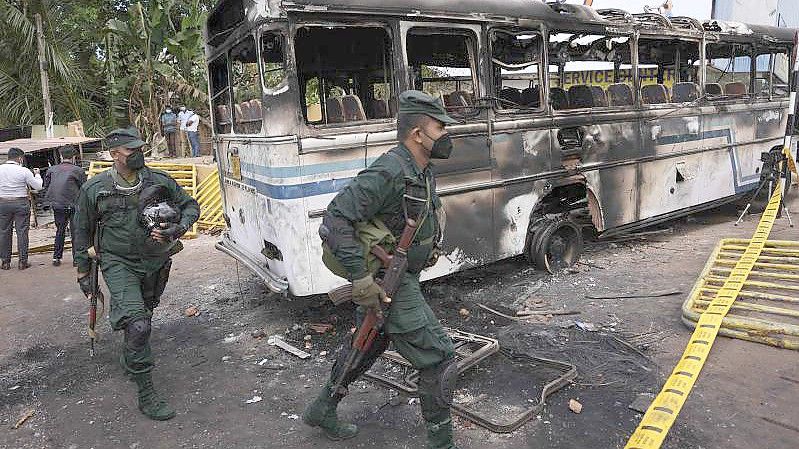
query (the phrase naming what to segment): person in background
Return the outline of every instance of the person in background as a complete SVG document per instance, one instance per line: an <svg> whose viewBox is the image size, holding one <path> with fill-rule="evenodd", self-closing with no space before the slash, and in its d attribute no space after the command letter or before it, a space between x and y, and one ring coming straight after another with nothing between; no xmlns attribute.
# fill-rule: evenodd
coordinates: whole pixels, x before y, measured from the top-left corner
<svg viewBox="0 0 799 449"><path fill-rule="evenodd" d="M169 157L175 157L176 155L178 124L178 117L172 110L171 106L167 106L164 113L160 116L161 130L166 140Z"/></svg>
<svg viewBox="0 0 799 449"><path fill-rule="evenodd" d="M18 148L9 148L7 156L8 160L0 166L0 268L9 271L12 251L12 226L16 229L19 259L18 268L22 270L29 268L28 257L28 235L30 223L31 205L28 194L28 189L35 191L42 189L43 183L38 167L33 169L33 173L23 166L24 160L24 152Z"/></svg>
<svg viewBox="0 0 799 449"><path fill-rule="evenodd" d="M48 169L44 179L45 202L52 207L56 228L52 265L60 266L64 248L67 224L69 226L70 234L74 236L75 229L74 212L81 185L87 180L86 173L76 165L75 158L77 153L74 146L65 146L60 148L62 162ZM72 246L73 265L75 265L75 245Z"/></svg>
<svg viewBox="0 0 799 449"><path fill-rule="evenodd" d="M188 139L190 143L192 157L200 157L200 145L198 128L200 119L198 115L190 110L188 112L189 116L186 123L186 131Z"/></svg>
<svg viewBox="0 0 799 449"><path fill-rule="evenodd" d="M180 106L178 115L177 116L179 124L180 138L180 156L183 157L187 156L188 140L186 129L186 125L190 114L185 106Z"/></svg>

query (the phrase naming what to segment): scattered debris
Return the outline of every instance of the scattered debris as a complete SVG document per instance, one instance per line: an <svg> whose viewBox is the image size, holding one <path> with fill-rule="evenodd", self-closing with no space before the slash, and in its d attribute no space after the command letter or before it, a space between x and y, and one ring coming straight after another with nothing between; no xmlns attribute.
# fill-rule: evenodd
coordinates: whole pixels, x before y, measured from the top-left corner
<svg viewBox="0 0 799 449"><path fill-rule="evenodd" d="M35 414L35 410L31 409L24 413L22 417L18 420L17 421L13 427L13 429L17 429L22 426L25 422Z"/></svg>
<svg viewBox="0 0 799 449"><path fill-rule="evenodd" d="M630 409L640 413L645 413L648 409L655 397L654 393L642 393L637 395L636 399L627 407Z"/></svg>
<svg viewBox="0 0 799 449"><path fill-rule="evenodd" d="M574 322L576 326L582 330L589 332L594 332L598 330L598 328L596 324L588 322L577 321L575 320Z"/></svg>
<svg viewBox="0 0 799 449"><path fill-rule="evenodd" d="M222 340L225 343L234 343L238 341L242 338L243 334L233 335L235 334L230 334Z"/></svg>
<svg viewBox="0 0 799 449"><path fill-rule="evenodd" d="M262 401L263 398L260 396L256 396L258 395L252 397L252 398L245 401L247 404L251 404L256 403Z"/></svg>
<svg viewBox="0 0 799 449"><path fill-rule="evenodd" d="M517 315L520 317L524 317L534 315L573 315L580 314L580 311L572 310L534 310L536 311L528 310L517 311Z"/></svg>
<svg viewBox="0 0 799 449"><path fill-rule="evenodd" d="M294 355L302 359L310 358L311 354L293 346L287 343L283 340L281 336L273 335L268 338L267 344L277 346Z"/></svg>
<svg viewBox="0 0 799 449"><path fill-rule="evenodd" d="M320 334L324 334L333 330L334 326L332 324L324 323L312 323L308 325L309 329L313 330L318 333Z"/></svg>
<svg viewBox="0 0 799 449"><path fill-rule="evenodd" d="M198 316L200 313L199 309L195 306L192 305L185 309L184 314L187 317L191 317Z"/></svg>
<svg viewBox="0 0 799 449"><path fill-rule="evenodd" d="M223 356L221 360L224 362L226 362L230 361L232 357L228 355L224 356Z"/></svg>
<svg viewBox="0 0 799 449"><path fill-rule="evenodd" d="M267 336L268 334L266 330L262 329L259 329L252 332L251 331L251 336L254 338L259 339Z"/></svg>
<svg viewBox="0 0 799 449"><path fill-rule="evenodd" d="M459 311L460 316L465 318L470 316L470 314L469 310L465 308L461 308Z"/></svg>
<svg viewBox="0 0 799 449"><path fill-rule="evenodd" d="M319 356L320 357L325 357L327 355L327 351L322 351L318 354Z"/></svg>
<svg viewBox="0 0 799 449"><path fill-rule="evenodd" d="M570 399L569 402L569 409L576 414L580 414L583 408L583 405L578 401L574 399Z"/></svg>
<svg viewBox="0 0 799 449"><path fill-rule="evenodd" d="M13 391L21 387L19 386L21 385L15 385L13 386L8 389L9 391Z"/></svg>
<svg viewBox="0 0 799 449"><path fill-rule="evenodd" d="M664 291L658 291L646 293L647 292L633 293L627 293L603 295L585 295L585 299L620 299L639 298L662 297L677 295L684 293L679 290L666 290Z"/></svg>
<svg viewBox="0 0 799 449"><path fill-rule="evenodd" d="M299 416L296 414L291 414L287 416L289 420L290 419L295 420L299 419Z"/></svg>

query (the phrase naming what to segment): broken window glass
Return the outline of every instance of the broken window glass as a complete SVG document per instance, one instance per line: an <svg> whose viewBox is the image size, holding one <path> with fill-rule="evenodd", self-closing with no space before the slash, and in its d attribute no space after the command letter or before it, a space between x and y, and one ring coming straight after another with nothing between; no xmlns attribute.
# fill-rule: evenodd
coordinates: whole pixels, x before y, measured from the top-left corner
<svg viewBox="0 0 799 449"><path fill-rule="evenodd" d="M475 85L473 69L475 38L471 32L454 31L448 32L437 30L414 28L409 31L407 38L407 54L412 88L424 91L433 96L441 99L448 112L456 116L463 116L474 111Z"/></svg>
<svg viewBox="0 0 799 449"><path fill-rule="evenodd" d="M234 122L233 129L238 134L255 134L261 131L262 118L261 97L261 86L260 77L255 39L251 36L232 48L230 54L233 95L233 114Z"/></svg>
<svg viewBox="0 0 799 449"><path fill-rule="evenodd" d="M317 125L371 121L391 119L396 113L392 64L391 41L386 28L374 26L357 27L341 26L307 26L298 29L295 40L295 48L303 114L307 123Z"/></svg>
<svg viewBox="0 0 799 449"><path fill-rule="evenodd" d="M634 104L631 58L629 37L597 34L580 34L564 32L556 32L551 35L548 48L550 64L548 72L551 82L549 102L554 110L571 109L613 107L626 107Z"/></svg>
<svg viewBox="0 0 799 449"><path fill-rule="evenodd" d="M209 66L211 98L213 119L215 130L217 134L226 134L231 132L231 123L229 85L229 79L227 57L223 55L210 62Z"/></svg>
<svg viewBox="0 0 799 449"><path fill-rule="evenodd" d="M726 98L748 96L750 91L752 60L752 50L751 45L730 43L713 43L706 46L706 93L717 98L722 97Z"/></svg>
<svg viewBox="0 0 799 449"><path fill-rule="evenodd" d="M643 104L684 103L696 102L700 97L699 74L699 43L689 41L661 39L643 38L638 40L638 57L639 61L638 70L641 88L641 100Z"/></svg>
<svg viewBox="0 0 799 449"><path fill-rule="evenodd" d="M494 76L495 95L498 99L496 103L499 109L523 111L531 109L539 109L541 105L541 85L540 68L541 36L533 32L514 30L493 30L491 36L492 65Z"/></svg>

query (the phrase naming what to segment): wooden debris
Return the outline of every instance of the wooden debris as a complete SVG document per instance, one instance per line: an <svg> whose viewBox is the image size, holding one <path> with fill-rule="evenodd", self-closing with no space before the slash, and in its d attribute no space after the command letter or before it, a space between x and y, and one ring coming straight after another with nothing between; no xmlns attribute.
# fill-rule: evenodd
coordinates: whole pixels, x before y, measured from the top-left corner
<svg viewBox="0 0 799 449"><path fill-rule="evenodd" d="M17 421L13 427L13 429L17 429L22 426L25 422L35 414L35 410L30 410L28 411L18 420Z"/></svg>
<svg viewBox="0 0 799 449"><path fill-rule="evenodd" d="M302 359L310 358L311 354L307 352L293 346L283 340L281 336L274 335L269 337L267 343L270 345L276 346Z"/></svg>
<svg viewBox="0 0 799 449"><path fill-rule="evenodd" d="M658 291L646 293L647 292L637 293L623 293L619 294L597 295L585 295L585 299L616 299L639 298L662 297L671 296L676 295L684 293L679 290L667 290L665 291Z"/></svg>
<svg viewBox="0 0 799 449"><path fill-rule="evenodd" d="M308 325L308 328L320 334L324 334L330 331L334 328L332 324L322 323L312 323Z"/></svg>
<svg viewBox="0 0 799 449"><path fill-rule="evenodd" d="M580 402L574 399L570 399L569 402L569 409L576 414L580 414L582 410L583 406Z"/></svg>
<svg viewBox="0 0 799 449"><path fill-rule="evenodd" d="M534 311L528 311L530 312L516 317L505 314L477 302L477 306L482 308L492 313L507 319L524 322L529 319L537 319L542 316L546 317L556 315L569 315L580 314L580 311L560 310ZM527 312L526 310L521 312Z"/></svg>
<svg viewBox="0 0 799 449"><path fill-rule="evenodd" d="M189 307L185 309L184 314L187 317L192 317L196 316L200 314L199 309L195 306L189 306Z"/></svg>

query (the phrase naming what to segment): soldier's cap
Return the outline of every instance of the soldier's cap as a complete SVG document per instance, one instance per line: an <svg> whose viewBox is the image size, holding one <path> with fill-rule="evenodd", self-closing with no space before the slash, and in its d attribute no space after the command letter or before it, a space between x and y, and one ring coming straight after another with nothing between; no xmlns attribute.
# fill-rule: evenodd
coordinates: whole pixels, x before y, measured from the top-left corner
<svg viewBox="0 0 799 449"><path fill-rule="evenodd" d="M104 142L107 148L124 147L130 149L134 149L139 148L145 145L145 142L142 140L138 131L135 127L130 127L128 128L121 128L111 131L105 138Z"/></svg>
<svg viewBox="0 0 799 449"><path fill-rule="evenodd" d="M399 114L423 114L435 119L445 124L454 124L459 122L448 115L441 100L433 97L425 92L414 90L408 90L401 93L399 97Z"/></svg>

